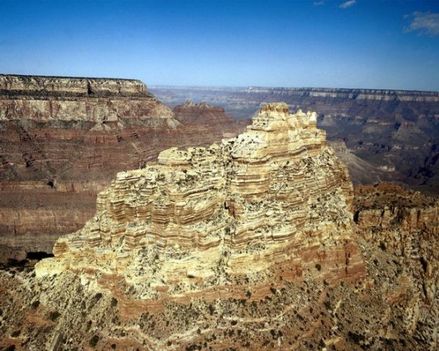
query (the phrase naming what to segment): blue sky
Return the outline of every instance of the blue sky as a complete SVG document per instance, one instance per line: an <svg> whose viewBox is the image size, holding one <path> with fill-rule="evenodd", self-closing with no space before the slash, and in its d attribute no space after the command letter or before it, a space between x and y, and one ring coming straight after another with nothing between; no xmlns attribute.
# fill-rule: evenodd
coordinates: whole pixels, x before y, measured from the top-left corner
<svg viewBox="0 0 439 351"><path fill-rule="evenodd" d="M110 1L61 0L52 1L0 0L0 73L140 78L148 85L187 85L319 87L346 87L439 90L439 1L417 0L339 0L282 1L278 0L226 1L165 1Z"/></svg>

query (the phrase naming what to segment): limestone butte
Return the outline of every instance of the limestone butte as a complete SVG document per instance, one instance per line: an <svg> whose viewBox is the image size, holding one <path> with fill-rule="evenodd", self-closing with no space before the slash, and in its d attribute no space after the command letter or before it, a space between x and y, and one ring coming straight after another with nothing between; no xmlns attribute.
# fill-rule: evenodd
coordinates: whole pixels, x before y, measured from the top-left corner
<svg viewBox="0 0 439 351"><path fill-rule="evenodd" d="M119 171L141 167L148 161L156 158L160 151L171 146L207 145L222 139L224 132L229 136L236 130L233 123L210 125L189 122L207 111L212 118L222 119L222 115L214 107L204 108L195 106L185 113L188 119L181 123L175 118L173 111L156 99L141 81L121 79L48 77L0 75L0 263L12 257L19 259L25 258L27 252L40 251L51 252L54 242L59 236L79 229L95 214L96 194L105 188Z"/></svg>
<svg viewBox="0 0 439 351"><path fill-rule="evenodd" d="M277 269L286 261L295 266L299 276L309 268L306 262L319 255L325 256L320 275L332 280L348 276L356 277L362 274L362 264L355 247L351 242L351 215L352 187L346 169L336 158L332 150L326 146L324 133L316 128L316 114L298 112L291 115L286 104L268 104L261 108L246 132L233 139L206 148L168 149L159 154L158 163L149 164L143 169L119 173L109 188L98 195L96 216L80 231L57 241L54 248L55 258L43 261L37 267L37 275L42 276L67 269L111 272L113 266L138 288L141 281L154 282L168 287L168 294L172 294L175 287L173 282L180 281L178 291L184 286L188 288L200 279L200 287L207 288L211 279L218 279L218 269L226 275L266 274L278 262ZM158 261L146 264L150 257L140 255L139 250L153 249L168 259L162 264ZM155 297L159 291L148 289L141 293Z"/></svg>

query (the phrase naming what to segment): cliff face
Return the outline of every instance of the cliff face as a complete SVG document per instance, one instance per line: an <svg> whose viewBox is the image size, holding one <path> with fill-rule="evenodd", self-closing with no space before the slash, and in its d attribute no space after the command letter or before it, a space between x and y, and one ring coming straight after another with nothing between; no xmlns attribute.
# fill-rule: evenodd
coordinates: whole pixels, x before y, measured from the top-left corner
<svg viewBox="0 0 439 351"><path fill-rule="evenodd" d="M138 80L105 78L87 78L36 76L14 75L0 75L0 90L3 95L14 96L22 96L27 95L34 98L38 96L45 97L51 96L56 98L56 96L65 98L70 97L84 97L95 96L106 97L104 96L118 97L131 96L144 97L148 95L146 87L142 82Z"/></svg>
<svg viewBox="0 0 439 351"><path fill-rule="evenodd" d="M422 102L439 102L439 93L437 92L400 90L372 89L355 89L333 88L273 88L251 87L245 90L247 93L259 93L264 94L268 93L286 96L312 97L338 99L355 100L393 101Z"/></svg>
<svg viewBox="0 0 439 351"><path fill-rule="evenodd" d="M401 266L410 271L413 276L420 295L431 303L438 297L439 267L439 200L390 184L384 183L376 186L363 186L356 189L355 206L355 220L359 230L359 234L364 237L366 241L373 244L382 250L396 256Z"/></svg>
<svg viewBox="0 0 439 351"><path fill-rule="evenodd" d="M54 249L55 259L42 261L37 268L37 275L42 276L67 269L76 270L92 269L106 271L117 263L119 271L124 266L133 272L146 265L132 258L138 256L138 250L147 247L167 256L171 264L148 264L137 279L160 282L167 284L186 276L186 284L189 288L194 278L202 278L202 287L214 278L218 279L217 270L230 274L255 274L259 271L264 271L275 262L279 262L277 270L289 255L297 257L297 271L308 269L306 262L313 257L324 254L321 275L333 280L362 274L361 262L354 246L350 243L352 187L345 169L326 145L324 133L316 128L316 115L300 113L290 115L286 104L272 104L263 107L246 132L219 145L214 144L208 148L192 148L185 151L174 148L161 152L157 164L148 164L145 169L120 173L110 187L97 197L97 215L79 232L58 240ZM156 295L159 291L147 290L142 293ZM338 273L334 264L338 260L341 265ZM338 233L336 238L330 236L331 231ZM258 264L252 264L258 256Z"/></svg>
<svg viewBox="0 0 439 351"><path fill-rule="evenodd" d="M439 307L439 202L438 197L432 197L391 184L382 183L374 186L361 186L355 189L354 216L358 235L365 244L364 254L367 258L367 265L369 270L375 273L373 284L382 286L382 293L389 304L404 306L405 311L400 318L405 328L419 343L424 345L420 349L434 350L439 346L436 332ZM388 306L386 313L391 310Z"/></svg>
<svg viewBox="0 0 439 351"><path fill-rule="evenodd" d="M173 119L173 115L171 110L158 102L147 90L143 83L137 80L103 79L44 77L0 75L0 121L20 121L24 119L28 122L50 124L55 123L54 127L70 122L70 124L76 122L76 127L81 127L80 123L95 124L91 127L97 129L121 128L134 122L142 126L153 127L174 127L179 124Z"/></svg>
<svg viewBox="0 0 439 351"><path fill-rule="evenodd" d="M0 75L0 262L10 258L23 259L27 252L38 251L51 252L53 244L59 235L78 230L95 212L96 194L108 185L118 171L142 167L148 161L157 157L158 153L165 148L176 145L204 145L233 134L235 127L232 121L225 128L220 124L208 126L188 121L179 122L170 108L159 102L139 80L20 76ZM197 115L206 110L196 105L185 116ZM211 108L210 116L215 116L215 110Z"/></svg>

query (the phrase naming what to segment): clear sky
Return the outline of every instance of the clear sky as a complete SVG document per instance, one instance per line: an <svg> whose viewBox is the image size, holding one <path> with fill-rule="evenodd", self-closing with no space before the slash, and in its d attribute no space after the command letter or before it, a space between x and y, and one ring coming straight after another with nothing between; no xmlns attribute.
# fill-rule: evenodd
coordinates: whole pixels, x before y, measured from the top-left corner
<svg viewBox="0 0 439 351"><path fill-rule="evenodd" d="M203 0L109 1L62 0L54 1L0 0L0 73L139 78L149 85L171 85L325 87L343 87L439 90L439 0L338 0L282 1L278 0L252 1Z"/></svg>

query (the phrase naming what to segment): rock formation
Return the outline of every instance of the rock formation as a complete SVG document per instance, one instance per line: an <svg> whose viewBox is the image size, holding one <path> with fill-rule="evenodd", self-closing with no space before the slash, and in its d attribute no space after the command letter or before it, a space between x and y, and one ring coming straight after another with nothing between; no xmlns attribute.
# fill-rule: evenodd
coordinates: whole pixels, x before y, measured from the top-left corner
<svg viewBox="0 0 439 351"><path fill-rule="evenodd" d="M415 278L420 295L430 303L438 299L439 267L439 199L420 194L422 193L409 191L397 185L383 183L375 186L361 186L356 189L355 212L354 218L357 224L359 234L363 236L366 241L380 247L384 251L388 251L397 257L401 266L410 271Z"/></svg>
<svg viewBox="0 0 439 351"><path fill-rule="evenodd" d="M99 194L96 214L81 230L58 239L54 248L55 257L39 261L34 269L0 271L0 347L14 349L181 350L408 350L434 350L438 348L434 330L438 306L435 288L438 216L436 200L419 198L416 206L427 206L426 211L418 209L400 221L390 220L391 227L375 220L373 211L381 205L379 192L374 188L357 190L358 198L353 202L353 189L346 169L326 143L324 132L316 128L316 114L300 112L291 115L286 104L264 104L245 133L210 146L185 149L171 148L160 153L157 162L147 164L145 168L119 173L108 189ZM381 230L397 231L400 224L408 234L418 229L429 231L431 248L420 252L424 260L418 260L424 273L400 266L398 240L387 239ZM409 247L416 247L417 238L414 234ZM401 206L405 208L410 204L401 200ZM388 195L399 201L398 195ZM384 246L376 242L386 240Z"/></svg>
<svg viewBox="0 0 439 351"><path fill-rule="evenodd" d="M209 279L218 278L217 269L227 274L256 274L278 261L277 270L286 259L296 258L298 273L306 269L304 257L324 255L329 265L324 264L320 275L332 280L347 276L357 277L362 274L362 265L355 248L350 242L352 187L346 170L326 145L324 133L316 128L316 115L299 112L291 116L286 104L268 104L261 109L246 132L233 139L205 148L169 149L159 153L158 162L149 164L143 169L119 173L109 188L98 195L96 216L80 231L57 241L54 248L55 258L42 261L37 267L37 275L42 276L67 269L76 270L91 269L97 261L96 270L105 272L114 267L121 271L135 273L129 279L167 283L180 280L179 292L185 275L187 287L202 278L202 284L212 284ZM166 256L169 263L155 265L139 260L138 250L147 248ZM156 295L157 291L152 290L148 294Z"/></svg>
<svg viewBox="0 0 439 351"><path fill-rule="evenodd" d="M195 101L203 101L223 107L228 114L237 118L246 118L252 115L259 107L261 103L281 100L287 102L291 107L319 111L318 126L326 131L329 141L343 140L352 154L363 161L349 157L346 161L353 161L353 165L347 164L350 170L364 169L364 161L369 165L365 168L374 168L369 172L354 172L351 176L355 184L374 184L378 175L381 180L403 182L412 188L416 187L422 191L439 193L439 92L359 89L301 88L264 88L260 87L238 88L218 88L164 87L151 90L167 104L178 104L190 97Z"/></svg>
<svg viewBox="0 0 439 351"><path fill-rule="evenodd" d="M83 286L94 294L112 296L120 307L121 318L135 323L147 313L158 323L129 342L142 342L143 347L161 349L173 339L173 348L187 346L204 333L214 335L218 332L210 325L201 333L194 332L202 325L181 325L184 321L162 316L185 314L191 301L200 300L205 309L221 309L232 322L244 317L239 310L227 310L213 301L233 301L237 298L257 302L261 297L296 281L313 280L330 283L355 281L365 276L364 266L357 247L353 242L351 211L353 190L346 170L325 142L325 134L316 127L316 114L298 112L291 115L286 104L270 104L263 106L245 133L206 148L170 149L161 152L156 163L150 163L143 169L119 173L108 189L100 193L97 200L97 214L80 231L61 238L55 244L54 257L40 261L36 267L37 282L51 281L55 290L69 277L76 276ZM96 339L104 349L118 327L109 323ZM276 307L277 318L288 312L288 305ZM255 316L246 323L257 325L261 322ZM59 331L64 339L70 331ZM261 311L254 312L265 319ZM181 333L188 335L181 339Z"/></svg>
<svg viewBox="0 0 439 351"><path fill-rule="evenodd" d="M80 229L95 212L96 194L107 186L118 171L142 167L148 161L156 158L160 151L170 146L207 145L233 133L236 129L233 123L207 126L187 121L180 123L170 108L166 107L150 94L144 84L138 80L48 77L0 75L0 262L12 257L22 260L28 252L51 251L54 242L59 236ZM205 108L192 107L191 113L198 116ZM215 117L216 109L210 108L210 116Z"/></svg>
<svg viewBox="0 0 439 351"><path fill-rule="evenodd" d="M361 186L356 188L354 206L354 219L357 225L357 233L367 244L368 248L365 253L368 258L368 264L376 267L370 270L375 271L374 284L381 285L383 294L389 303L399 305L405 309L400 317L408 333L412 335L421 345L420 349L435 350L439 345L436 331L439 312L439 199L406 189L398 185L383 183L372 186ZM388 268L392 268L391 276L387 276Z"/></svg>
<svg viewBox="0 0 439 351"><path fill-rule="evenodd" d="M78 124L82 122L94 124L91 129L102 130L134 124L155 127L167 126L172 128L179 124L173 118L171 110L158 102L147 90L144 84L138 80L74 78L0 75L0 121L15 121L22 122L24 118L28 124L53 122L59 125L70 122Z"/></svg>

